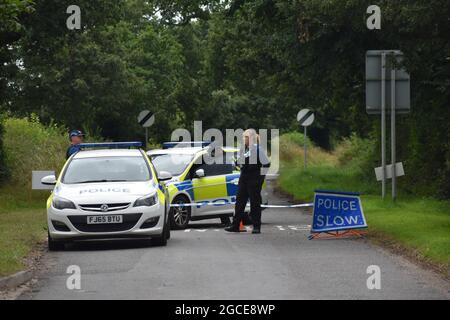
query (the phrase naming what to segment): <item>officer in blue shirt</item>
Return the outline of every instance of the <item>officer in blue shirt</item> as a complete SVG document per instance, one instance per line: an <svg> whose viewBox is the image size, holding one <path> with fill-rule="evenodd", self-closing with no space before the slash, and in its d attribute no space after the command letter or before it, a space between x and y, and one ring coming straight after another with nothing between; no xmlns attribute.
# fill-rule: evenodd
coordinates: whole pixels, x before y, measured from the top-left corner
<svg viewBox="0 0 450 320"><path fill-rule="evenodd" d="M69 134L69 139L71 143L71 144L68 148L66 154L66 159L67 159L73 154L79 151L80 150L79 146L83 141L85 134L83 133L79 130L72 130Z"/></svg>

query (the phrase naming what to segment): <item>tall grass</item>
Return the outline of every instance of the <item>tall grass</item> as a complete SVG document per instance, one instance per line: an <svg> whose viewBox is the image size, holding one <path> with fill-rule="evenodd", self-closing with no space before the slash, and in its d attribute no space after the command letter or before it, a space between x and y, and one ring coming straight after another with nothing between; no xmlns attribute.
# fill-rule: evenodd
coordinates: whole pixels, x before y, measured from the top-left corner
<svg viewBox="0 0 450 320"><path fill-rule="evenodd" d="M54 124L47 126L41 124L36 116L26 118L7 118L4 122L4 134L3 138L5 158L5 162L10 172L10 178L9 185L13 185L30 189L31 187L31 178L33 170L54 170L58 172L64 165L66 149L69 143L67 136L67 129Z"/></svg>
<svg viewBox="0 0 450 320"><path fill-rule="evenodd" d="M305 138L303 134L296 132L291 132L282 135L280 138L280 159L282 165L292 167L302 167L304 162L304 144ZM336 156L317 147L306 137L307 151L307 163L312 166L324 163L328 163L331 165L337 164L338 160Z"/></svg>
<svg viewBox="0 0 450 320"><path fill-rule="evenodd" d="M8 171L7 168L5 164L5 159L3 147L3 126L4 116L1 112L0 114L0 184L7 179L8 175Z"/></svg>
<svg viewBox="0 0 450 320"><path fill-rule="evenodd" d="M47 190L31 190L31 179L33 170L54 170L59 173L65 161L66 149L69 144L66 128L54 124L48 125L41 124L36 116L24 118L4 118L4 129L3 136L5 160L9 175L9 180L4 183L0 189L0 276L7 275L25 268L25 258L33 249L37 243L45 239L46 233L46 218L45 201L51 192ZM102 141L102 139L91 135L88 140Z"/></svg>
<svg viewBox="0 0 450 320"><path fill-rule="evenodd" d="M371 140L359 138L355 134L341 141L331 153L316 146L309 140L307 142L308 149L307 154L307 161L308 165L306 171L304 168L304 150L303 143L304 139L302 133L295 133L282 134L280 141L281 174L280 179L281 185L289 189L299 182L310 187L308 193L303 195L303 199L308 199L312 197L315 189L331 189L336 188L335 182L339 182L338 189L350 191L357 191L365 194L377 192L378 186L373 176L373 172L367 172L368 164L371 160L374 144Z"/></svg>

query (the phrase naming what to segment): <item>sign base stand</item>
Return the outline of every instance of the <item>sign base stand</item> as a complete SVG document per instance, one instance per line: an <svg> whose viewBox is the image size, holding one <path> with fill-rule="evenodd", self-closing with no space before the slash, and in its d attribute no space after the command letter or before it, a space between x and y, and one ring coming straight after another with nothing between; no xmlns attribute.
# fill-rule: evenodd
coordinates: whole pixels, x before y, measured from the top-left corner
<svg viewBox="0 0 450 320"><path fill-rule="evenodd" d="M355 229L349 229L347 230L328 231L326 232L317 232L311 233L308 237L309 240L318 239L332 239L337 238L358 237L364 237L367 233L367 231Z"/></svg>

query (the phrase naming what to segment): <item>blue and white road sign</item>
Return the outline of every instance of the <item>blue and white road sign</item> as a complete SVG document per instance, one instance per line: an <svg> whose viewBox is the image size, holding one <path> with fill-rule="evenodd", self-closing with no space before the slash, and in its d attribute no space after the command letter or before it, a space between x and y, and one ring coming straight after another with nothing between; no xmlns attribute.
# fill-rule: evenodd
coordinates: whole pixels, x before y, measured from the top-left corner
<svg viewBox="0 0 450 320"><path fill-rule="evenodd" d="M359 193L340 192L336 191L316 190L315 192L313 216L313 220L311 232L322 232L342 230L367 228L367 226L362 207Z"/></svg>

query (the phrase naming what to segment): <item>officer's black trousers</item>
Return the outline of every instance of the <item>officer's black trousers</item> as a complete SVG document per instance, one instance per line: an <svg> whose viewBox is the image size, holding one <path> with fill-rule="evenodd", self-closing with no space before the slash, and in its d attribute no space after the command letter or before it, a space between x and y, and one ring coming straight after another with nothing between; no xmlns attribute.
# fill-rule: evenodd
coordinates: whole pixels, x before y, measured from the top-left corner
<svg viewBox="0 0 450 320"><path fill-rule="evenodd" d="M252 176L249 177L241 175L238 186L238 190L235 207L235 211L233 219L233 224L235 227L239 227L240 223L243 218L245 210L246 204L250 198L250 216L254 227L260 227L261 223L261 191L264 180L265 177L260 175L254 177Z"/></svg>

